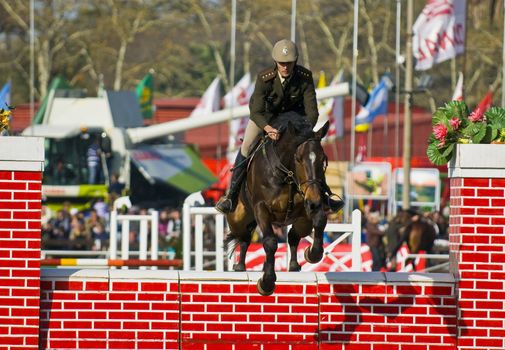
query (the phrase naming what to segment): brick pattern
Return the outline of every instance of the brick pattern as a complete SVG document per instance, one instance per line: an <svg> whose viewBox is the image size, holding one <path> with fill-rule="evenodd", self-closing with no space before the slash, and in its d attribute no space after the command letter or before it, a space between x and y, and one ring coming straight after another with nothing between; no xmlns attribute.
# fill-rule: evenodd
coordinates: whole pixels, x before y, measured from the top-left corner
<svg viewBox="0 0 505 350"><path fill-rule="evenodd" d="M40 349L179 349L179 299L177 281L135 280L130 281L109 279L96 281L84 279L76 281L65 279L42 279L41 304Z"/></svg>
<svg viewBox="0 0 505 350"><path fill-rule="evenodd" d="M101 349L145 349L240 350L244 349L275 350L363 349L367 350L390 349L454 349L456 333L456 309L453 283L439 282L396 282L378 283L319 281L313 278L306 281L278 282L275 294L264 298L257 293L255 280L226 281L209 272L207 280L187 279L171 280L138 278L129 280L108 278L103 279L42 277L41 310L41 338L40 349L86 348Z"/></svg>
<svg viewBox="0 0 505 350"><path fill-rule="evenodd" d="M417 349L455 349L457 336L456 321L457 310L454 295L454 286L450 284L392 282L363 284L334 282L326 284L319 284L320 306L320 323L321 349L361 349L365 350L386 349L390 350Z"/></svg>
<svg viewBox="0 0 505 350"><path fill-rule="evenodd" d="M182 348L197 349L289 349L293 348L318 349L318 301L317 288L315 282L296 285L284 283L278 283L274 294L266 297L259 295L256 289L256 282L246 282L229 284L192 281L181 281L181 330Z"/></svg>
<svg viewBox="0 0 505 350"><path fill-rule="evenodd" d="M24 172L0 171L0 349L38 349L39 304L40 282L40 232L41 210L41 172Z"/></svg>
<svg viewBox="0 0 505 350"><path fill-rule="evenodd" d="M460 315L459 325L460 333L458 344L460 350L473 349L505 349L505 249L505 179L471 178L452 178L451 183L450 240L452 271L459 277L458 304Z"/></svg>

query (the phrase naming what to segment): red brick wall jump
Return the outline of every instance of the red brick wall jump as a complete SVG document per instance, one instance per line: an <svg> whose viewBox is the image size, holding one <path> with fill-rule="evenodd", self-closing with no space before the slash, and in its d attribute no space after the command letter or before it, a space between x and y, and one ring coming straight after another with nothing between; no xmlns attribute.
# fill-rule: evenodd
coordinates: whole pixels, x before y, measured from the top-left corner
<svg viewBox="0 0 505 350"><path fill-rule="evenodd" d="M358 273L279 273L276 291L272 296L262 297L255 291L259 273L238 273L102 270L44 270L42 277L41 310L41 349L69 348L116 349L199 349L203 350L248 349L399 349L456 349L456 307L454 299L454 282L448 274Z"/></svg>
<svg viewBox="0 0 505 350"><path fill-rule="evenodd" d="M38 349L39 319L40 265L41 191L41 172L9 171L0 171L0 349Z"/></svg>

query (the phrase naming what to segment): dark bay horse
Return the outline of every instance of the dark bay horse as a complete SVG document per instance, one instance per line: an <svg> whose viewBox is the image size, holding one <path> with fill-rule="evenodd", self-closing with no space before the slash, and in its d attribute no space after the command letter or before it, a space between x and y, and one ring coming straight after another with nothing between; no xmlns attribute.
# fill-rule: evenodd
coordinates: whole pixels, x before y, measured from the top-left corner
<svg viewBox="0 0 505 350"><path fill-rule="evenodd" d="M388 238L387 253L388 259L391 263L390 271L396 271L396 254L403 244L406 243L409 249L410 254L418 254L421 250L429 254L432 250L437 233L434 222L419 214L409 210L402 210L391 220L386 233ZM405 266L411 264L414 271L416 270L415 259L409 257L405 262Z"/></svg>
<svg viewBox="0 0 505 350"><path fill-rule="evenodd" d="M318 132L313 132L311 124L298 114L289 112L278 116L272 126L278 129L282 136L276 141L264 138L250 162L246 180L240 192L238 204L235 211L227 215L230 232L226 240L229 252L234 250L238 243L240 250L239 262L233 266L235 271L245 271L245 258L253 230L258 226L263 234L263 245L266 256L263 268L263 276L258 280L257 287L259 294L268 295L274 293L276 278L274 267L278 241L272 227L292 225L288 233L288 237L291 256L289 271L300 271L300 266L297 261L297 246L302 237L309 236L314 228L313 244L305 252L305 257L308 262L315 263L320 261L323 255L323 233L327 220L323 205L322 194L325 190L324 174L327 164L327 158L321 145L321 140L326 134L330 125L326 123Z"/></svg>

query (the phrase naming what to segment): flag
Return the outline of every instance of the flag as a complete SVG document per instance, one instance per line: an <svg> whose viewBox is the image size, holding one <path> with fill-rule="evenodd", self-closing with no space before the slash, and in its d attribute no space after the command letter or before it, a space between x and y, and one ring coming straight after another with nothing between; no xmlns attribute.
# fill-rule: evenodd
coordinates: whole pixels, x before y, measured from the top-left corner
<svg viewBox="0 0 505 350"><path fill-rule="evenodd" d="M321 128L328 120L330 123L329 129L325 137L322 141L324 144L332 141L336 138L342 137L344 132L343 122L344 102L344 96L337 96L320 103L319 109L319 117L314 130ZM331 80L330 86L338 84L344 81L343 69ZM320 78L318 88L322 88L321 83L321 75Z"/></svg>
<svg viewBox="0 0 505 350"><path fill-rule="evenodd" d="M462 101L463 99L463 73L461 72L460 71L457 83L455 89L453 93L452 100L455 101Z"/></svg>
<svg viewBox="0 0 505 350"><path fill-rule="evenodd" d="M428 0L428 2L414 24L413 29L414 34L413 41L413 51L416 62L415 70L426 70L430 68L435 64L442 62L464 52L465 35L466 9L466 0Z"/></svg>
<svg viewBox="0 0 505 350"><path fill-rule="evenodd" d="M254 86L251 81L251 77L250 73L246 73L233 88L233 89L224 96L224 104L225 108L228 108L246 105L248 104L254 88ZM245 133L245 129L250 118L247 117L230 120L229 129L228 158L231 163L235 160L236 151L240 146Z"/></svg>
<svg viewBox="0 0 505 350"><path fill-rule="evenodd" d="M323 88L327 86L326 81L325 74L323 70L321 70L320 73L317 87L318 89Z"/></svg>
<svg viewBox="0 0 505 350"><path fill-rule="evenodd" d="M2 88L0 91L0 109L9 110L10 105L11 101L10 97L11 93L11 81L9 80Z"/></svg>
<svg viewBox="0 0 505 350"><path fill-rule="evenodd" d="M372 91L368 100L367 104L363 107L362 106L355 118L355 131L360 132L364 132L368 130L369 126L377 116L382 115L387 115L388 103L388 87L384 78L379 83Z"/></svg>
<svg viewBox="0 0 505 350"><path fill-rule="evenodd" d="M136 95L137 95L141 111L144 119L151 119L153 115L153 74L150 72L146 74L136 87Z"/></svg>
<svg viewBox="0 0 505 350"><path fill-rule="evenodd" d="M219 109L220 98L219 83L219 79L220 78L216 77L209 86L200 100L198 104L195 108L190 115L190 117L204 117L209 114Z"/></svg>
<svg viewBox="0 0 505 350"><path fill-rule="evenodd" d="M34 117L32 121L32 125L38 124L42 124L45 113L49 99L49 95L54 95L55 91L59 89L67 89L70 87L67 81L61 76L56 76L51 82L47 94L44 98L41 103L38 111Z"/></svg>

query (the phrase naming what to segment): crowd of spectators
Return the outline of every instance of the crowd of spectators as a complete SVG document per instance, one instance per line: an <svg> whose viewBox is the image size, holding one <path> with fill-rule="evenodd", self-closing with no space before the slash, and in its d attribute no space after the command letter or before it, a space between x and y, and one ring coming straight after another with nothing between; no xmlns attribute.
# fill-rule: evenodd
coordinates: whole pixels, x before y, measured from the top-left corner
<svg viewBox="0 0 505 350"><path fill-rule="evenodd" d="M73 250L96 251L105 251L109 250L110 220L111 206L102 199L98 199L87 208L80 210L71 207L70 202L65 202L62 207L53 213L47 206L43 205L42 210L42 250ZM181 256L181 232L182 228L180 211L175 208L160 208L159 212L158 239L160 250L168 252L169 257ZM138 222L130 222L129 243L131 251L138 250L140 226ZM127 214L136 215L147 214L150 210L133 206L127 210ZM121 227L118 227L118 242L120 238Z"/></svg>

